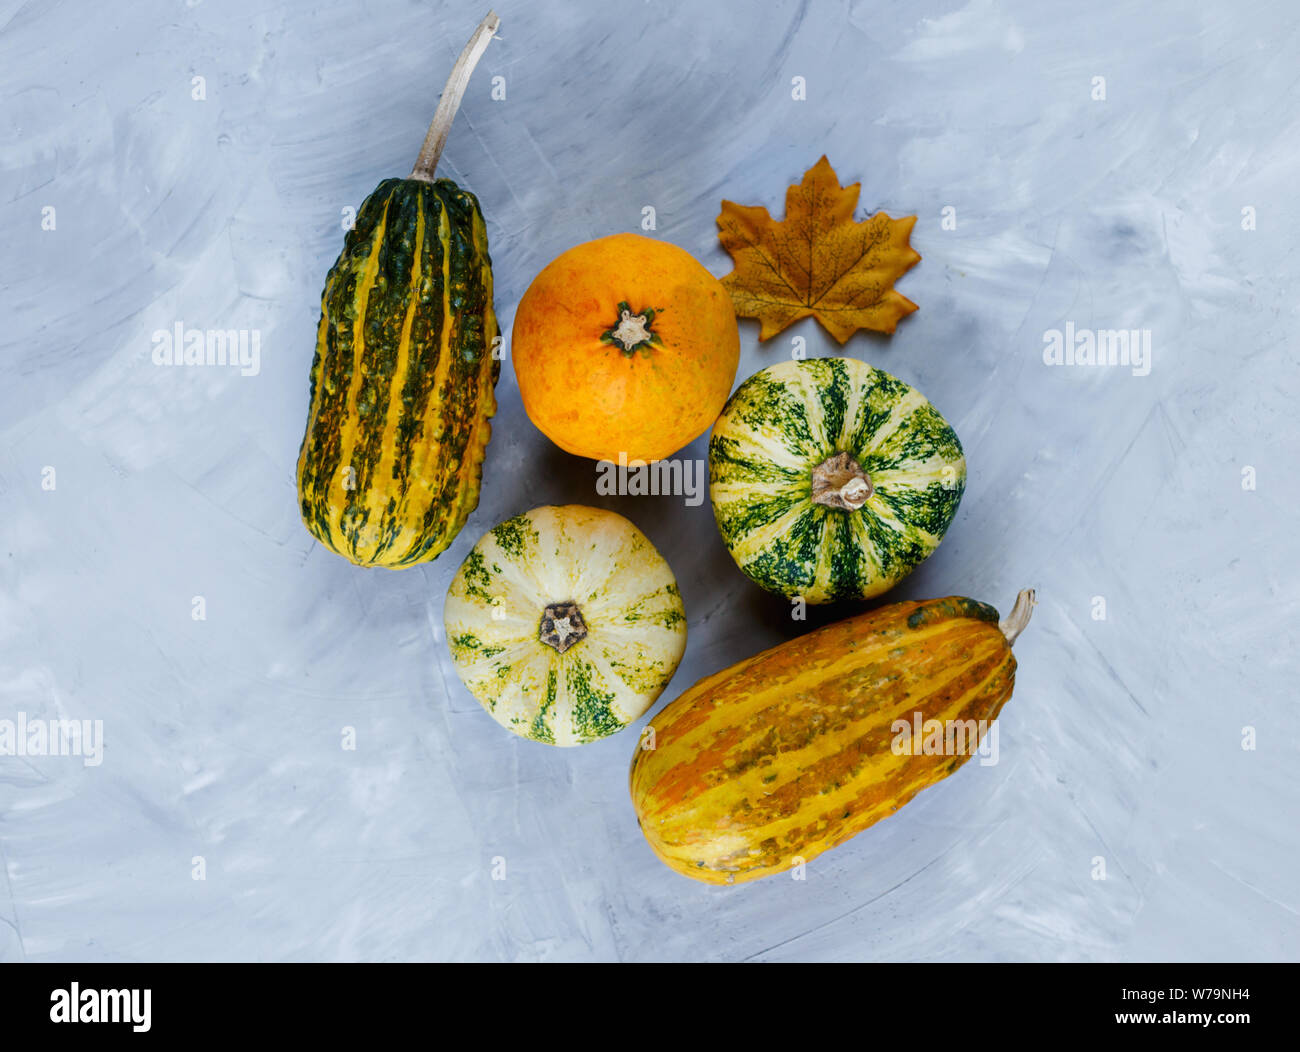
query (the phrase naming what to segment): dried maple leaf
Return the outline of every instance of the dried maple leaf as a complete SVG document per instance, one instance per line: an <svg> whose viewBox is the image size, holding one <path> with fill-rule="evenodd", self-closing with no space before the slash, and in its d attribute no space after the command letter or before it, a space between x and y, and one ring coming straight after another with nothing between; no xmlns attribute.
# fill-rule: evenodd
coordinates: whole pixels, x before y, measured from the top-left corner
<svg viewBox="0 0 1300 1052"><path fill-rule="evenodd" d="M860 224L852 219L860 194L859 182L843 188L825 155L804 176L801 184L787 188L785 220L775 221L765 207L741 206L724 199L718 221L721 242L735 261L735 269L721 280L731 294L736 314L761 321L760 341L768 339L803 317L814 316L842 344L860 328L892 333L899 319L917 309L917 305L893 289L893 283L922 257L908 243L916 216L893 219L881 211Z"/></svg>

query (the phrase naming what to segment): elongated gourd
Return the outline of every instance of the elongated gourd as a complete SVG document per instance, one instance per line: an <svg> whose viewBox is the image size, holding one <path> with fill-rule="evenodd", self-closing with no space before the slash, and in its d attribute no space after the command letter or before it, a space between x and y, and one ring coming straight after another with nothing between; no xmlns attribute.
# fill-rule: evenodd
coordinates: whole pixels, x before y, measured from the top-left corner
<svg viewBox="0 0 1300 1052"><path fill-rule="evenodd" d="M491 12L478 28L454 67L414 169L407 179L385 179L363 203L326 282L311 374L309 416L298 459L297 480L300 511L308 530L327 547L358 565L401 568L433 559L450 544L478 503L481 468L490 434L500 362L493 352L498 332L493 306L493 279L483 216L476 197L450 180L433 178L441 151L470 74L500 22Z"/></svg>
<svg viewBox="0 0 1300 1052"><path fill-rule="evenodd" d="M701 680L654 717L635 754L630 775L631 796L643 834L658 857L676 872L710 884L739 882L788 871L793 864L810 861L902 807L920 791L947 776L969 758L1013 691L1016 665L1010 645L1029 620L1035 595L1026 589L1004 622L990 605L960 597L897 603L811 632Z"/></svg>

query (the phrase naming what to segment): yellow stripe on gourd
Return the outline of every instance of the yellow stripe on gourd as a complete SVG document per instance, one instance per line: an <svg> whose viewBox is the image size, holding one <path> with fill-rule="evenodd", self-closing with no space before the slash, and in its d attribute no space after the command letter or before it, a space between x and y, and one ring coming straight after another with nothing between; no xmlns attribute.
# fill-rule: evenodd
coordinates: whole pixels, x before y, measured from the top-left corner
<svg viewBox="0 0 1300 1052"><path fill-rule="evenodd" d="M796 502L781 515L744 534L733 541L731 551L737 562L744 565L765 552L778 539L788 535L793 527L811 511L811 499L804 503Z"/></svg>
<svg viewBox="0 0 1300 1052"><path fill-rule="evenodd" d="M693 687L690 692L697 697L713 697L715 708L726 706L728 727L737 727L781 705L790 692L790 678L764 681L756 687L743 673L746 668L762 657L761 653L743 664L726 669ZM801 666L792 678L812 685L823 684L865 668L884 658L889 649L906 647L917 652L923 651L934 638L952 632L955 626L952 621L938 621L890 638L888 648L867 640L880 651L847 650L831 658L810 661ZM708 719L684 734L672 736L672 747L696 753L707 749L719 729ZM927 695L940 692L944 687L962 676L977 659L973 658L958 665L952 675L933 684L926 680ZM715 696L707 688L711 682L726 677L729 687ZM993 650L998 648L997 638L990 634L988 638ZM661 728L660 733L664 735L673 732L671 725ZM866 720L875 722L879 716L869 715ZM945 665L945 660L939 659L934 664Z"/></svg>
<svg viewBox="0 0 1300 1052"><path fill-rule="evenodd" d="M356 315L353 321L353 354L350 383L346 397L340 432L340 459L334 475L329 481L329 508L338 510L337 516L332 518L332 528L341 543L349 548L353 558L357 559L359 534L347 539L343 515L347 502L346 495L355 484L357 474L351 460L360 426L360 418L357 408L358 397L365 375L362 365L366 357L365 319L369 295L378 275L378 258L383 246L388 216L388 200L372 236L370 252L357 280Z"/></svg>
<svg viewBox="0 0 1300 1052"><path fill-rule="evenodd" d="M834 440L835 452L856 452L852 447L856 442L856 435L867 400L867 395L871 388L869 384L855 382L850 384L839 434L835 436L828 436ZM867 378L873 377L875 373L866 373Z"/></svg>
<svg viewBox="0 0 1300 1052"><path fill-rule="evenodd" d="M766 680L759 686L733 668L728 671L728 685L718 694L712 694L715 711L726 709L728 728L744 727L753 722L756 730L745 740L758 741L792 691L801 683L825 684L874 664L889 651L863 656L863 651L847 651L839 657L808 663L792 676ZM718 738L719 728L714 719L707 719L680 736L673 733L671 725L659 728L660 746L688 756L708 752ZM841 744L858 737L845 731L832 736L821 736L802 749L780 752L781 767L794 771L806 770L805 757L818 756L820 749L828 753L839 752ZM951 675L935 681L926 680L926 695L938 694L970 671L970 667L988 657L981 648L964 661L957 663ZM953 624L941 622L909 633L895 641L897 646L922 649L936 636L943 635ZM879 713L869 713L858 722L875 726L885 722ZM915 697L903 699L899 710L889 713L889 719L896 719L897 712L915 707ZM999 645L995 636L988 635L988 652L995 653ZM728 747L730 753L744 746L744 741ZM941 656L935 663L942 668L947 665ZM705 688L696 697L711 697ZM701 683L694 690L707 686Z"/></svg>
<svg viewBox="0 0 1300 1052"><path fill-rule="evenodd" d="M804 406L807 431L812 443L812 449L804 451L817 456L829 441L826 426L825 411L818 378L808 371L801 371L794 374L788 385L796 393L797 401ZM786 437L793 438L793 434Z"/></svg>
<svg viewBox="0 0 1300 1052"><path fill-rule="evenodd" d="M872 483L877 489L892 493L902 490L923 491L936 483L955 482L965 475L957 466L937 453L923 461L908 461L896 467L879 469L871 474Z"/></svg>
<svg viewBox="0 0 1300 1052"><path fill-rule="evenodd" d="M450 299L450 222L447 209L444 204L439 210L438 238L441 244L442 312L439 336L440 340L438 358L432 383L422 382L428 389L422 434L412 443L405 484L406 495L394 512L400 524L402 536L411 540L401 548L401 558L411 553L422 534L425 510L431 502L427 495L430 488L428 465L430 454L440 448L440 439L448 425L447 417L448 399L444 392L449 366L451 336L454 325ZM430 417L429 405L436 406L436 417ZM465 485L462 477L458 484Z"/></svg>
<svg viewBox="0 0 1300 1052"><path fill-rule="evenodd" d="M863 511L847 513L834 508L821 514L816 548L817 556L813 572L813 581L807 592L816 597L827 597L831 595L834 559L845 555L839 540L840 535L839 524L833 521L833 515L848 516L847 521L850 536L858 547L852 554L873 564L876 555L863 529ZM833 542L828 537L835 537L837 541Z"/></svg>
<svg viewBox="0 0 1300 1052"><path fill-rule="evenodd" d="M491 268L484 262L479 271L486 288L483 329L485 343L484 359L480 361L475 380L475 404L479 409L479 433L469 438L463 455L470 458L481 456L491 435L491 417L495 411L494 385L492 379L492 340L496 333L496 323L493 306L493 288ZM457 516L469 499L469 490L480 483L476 472L462 471L455 504L448 513L450 518ZM472 239L482 260L487 260L486 228L476 209L471 217Z"/></svg>
<svg viewBox="0 0 1300 1052"><path fill-rule="evenodd" d="M866 446L861 452L864 457L881 448L896 431L905 423L912 413L928 404L928 400L918 391L913 388L891 406L890 414L870 436Z"/></svg>
<svg viewBox="0 0 1300 1052"><path fill-rule="evenodd" d="M409 298L399 339L396 363L390 382L389 397L385 414L383 439L380 446L380 455L373 474L381 484L369 486L367 497L367 509L376 547L384 542L380 529L384 513L393 493L387 481L392 479L397 460L397 431L404 412L402 396L409 372L411 356L411 333L415 317L419 309L419 292L425 220L423 199L416 197L417 214L414 247L408 290ZM405 550L401 547L402 534L398 532L382 552L376 552L376 563L387 564L392 561L392 552Z"/></svg>

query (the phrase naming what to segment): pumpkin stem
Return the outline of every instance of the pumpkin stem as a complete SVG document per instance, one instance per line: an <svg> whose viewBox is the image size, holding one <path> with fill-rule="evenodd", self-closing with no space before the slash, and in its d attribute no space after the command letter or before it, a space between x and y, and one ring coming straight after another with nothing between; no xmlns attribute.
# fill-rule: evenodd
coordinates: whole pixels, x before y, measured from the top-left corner
<svg viewBox="0 0 1300 1052"><path fill-rule="evenodd" d="M587 636L587 628L576 603L569 601L549 604L544 608L539 629L539 640L562 654Z"/></svg>
<svg viewBox="0 0 1300 1052"><path fill-rule="evenodd" d="M1013 643L1029 622L1032 615L1032 610L1036 602L1035 591L1031 589L1026 589L1019 592L1012 610L1005 619L999 622L999 628L1007 639L1009 645Z"/></svg>
<svg viewBox="0 0 1300 1052"><path fill-rule="evenodd" d="M651 327L657 314L662 313L662 309L648 308L640 312L634 311L626 300L618 303L619 316L615 323L601 335L602 342L617 346L625 357L632 357L638 350L647 352L652 345L662 345L659 336Z"/></svg>
<svg viewBox="0 0 1300 1052"><path fill-rule="evenodd" d="M470 76L500 24L500 20L494 11L490 11L476 29L457 60L448 79L414 167L409 178L433 183L435 171L446 142L449 131L464 95Z"/></svg>
<svg viewBox="0 0 1300 1052"><path fill-rule="evenodd" d="M812 500L816 503L849 511L855 511L862 507L874 491L870 478L853 457L846 452L841 452L817 465L812 471Z"/></svg>

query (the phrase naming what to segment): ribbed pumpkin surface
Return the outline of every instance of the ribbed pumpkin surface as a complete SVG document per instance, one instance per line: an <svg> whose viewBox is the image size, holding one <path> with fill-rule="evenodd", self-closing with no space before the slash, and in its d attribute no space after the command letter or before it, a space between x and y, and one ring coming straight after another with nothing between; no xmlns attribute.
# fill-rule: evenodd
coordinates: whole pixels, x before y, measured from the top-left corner
<svg viewBox="0 0 1300 1052"><path fill-rule="evenodd" d="M966 466L960 442L952 428L920 392L889 374L851 358L795 360L765 368L745 381L733 394L716 423L709 446L711 499L721 536L740 569L765 589L812 603L873 597L889 589L935 549L956 514L965 486ZM852 457L869 479L873 491L861 507L851 511L816 503L813 482L819 465L842 453Z"/></svg>
<svg viewBox="0 0 1300 1052"><path fill-rule="evenodd" d="M641 716L668 684L685 649L687 629L682 599L671 569L644 534L623 517L607 510L572 505L541 507L503 522L484 535L467 557L449 587L444 616L449 649L462 681L498 723L520 736L560 747L584 744L614 733ZM544 642L548 613L566 618L564 632L569 645L561 650Z"/></svg>
<svg viewBox="0 0 1300 1052"><path fill-rule="evenodd" d="M644 834L656 854L675 871L712 884L744 881L788 870L797 860L809 861L900 808L919 791L945 777L969 758L973 745L962 755L896 755L894 720L993 720L1012 693L1016 662L993 607L967 598L898 603L821 629L766 651L699 682L653 717L654 749L637 748L631 771L631 797Z"/></svg>
<svg viewBox="0 0 1300 1052"><path fill-rule="evenodd" d="M573 247L548 264L527 288L514 315L511 355L525 411L540 430L565 451L598 460L654 461L670 456L710 428L730 393L739 360L739 334L732 304L723 285L686 251L670 243L632 233L618 233Z"/></svg>
<svg viewBox="0 0 1300 1052"><path fill-rule="evenodd" d="M302 515L308 530L330 549L358 564L400 567L432 559L448 546L478 503L481 467L495 409L494 387L501 367L491 348L497 334L491 268L483 219L475 196L448 180L387 179L367 198L326 281L311 381L309 418L298 461L298 488Z"/></svg>

